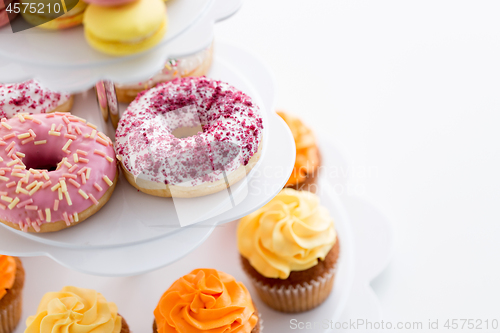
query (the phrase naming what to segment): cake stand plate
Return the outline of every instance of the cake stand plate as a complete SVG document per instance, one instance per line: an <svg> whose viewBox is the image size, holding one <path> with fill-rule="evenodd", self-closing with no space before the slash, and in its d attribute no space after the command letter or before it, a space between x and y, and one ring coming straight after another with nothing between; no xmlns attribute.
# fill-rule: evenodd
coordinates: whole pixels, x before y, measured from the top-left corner
<svg viewBox="0 0 500 333"><path fill-rule="evenodd" d="M392 256L393 248L393 237L391 225L383 213L367 201L356 196L341 199L349 215L354 236L356 264L355 274L352 284L351 293L342 314L331 323L330 327L336 332L352 332L349 323L360 320L372 322L380 322L383 318L383 312L378 298L370 284L387 266ZM368 331L365 326L359 325L358 331Z"/></svg>
<svg viewBox="0 0 500 333"><path fill-rule="evenodd" d="M293 138L286 124L273 111L274 82L265 66L258 60L246 52L228 45L217 45L217 55L209 76L226 81L250 95L261 108L265 127L262 155L258 163L245 178L228 189L215 194L198 198L184 199L158 198L137 191L121 176L111 199L99 212L81 224L56 233L42 234L28 234L4 226L0 227L0 253L21 256L49 256L65 266L87 273L108 276L128 276L154 270L178 260L201 244L213 232L214 226L235 220L252 212L271 200L281 189L286 182L293 168L295 153ZM85 118L103 128L104 124L93 91L76 96L74 113Z"/></svg>
<svg viewBox="0 0 500 333"><path fill-rule="evenodd" d="M376 297L368 286L368 282L384 268L389 258L387 247L391 239L390 227L384 217L369 204L354 197L339 198L327 180L320 183L320 195L322 203L329 209L336 222L336 226L341 242L341 249L334 289L327 301L317 308L302 314L285 314L274 311L261 302L241 268L236 243L236 233L237 221L216 227L213 233L204 244L181 260L165 268L139 276L117 278L97 277L79 273L60 266L48 258L22 258L26 271L25 297L22 322L15 332L20 333L25 329L25 319L36 312L37 306L44 293L59 290L66 285L71 285L98 290L109 300L116 303L121 314L125 317L133 332L149 332L153 318L153 311L161 295L176 279L196 268L206 267L213 268L229 273L247 286L262 317L265 332L289 332L304 331L316 333L329 332L324 323L341 323L347 320L362 318L374 321L381 319L380 306ZM314 329L299 329L297 325L304 325L308 323L318 323ZM144 256L145 261L150 260L154 253Z"/></svg>
<svg viewBox="0 0 500 333"><path fill-rule="evenodd" d="M152 76L162 68L167 58L177 58L195 53L210 45L213 38L213 24L228 18L240 8L243 0L170 0L167 4L169 27L167 34L157 46L147 51L133 55L121 57L108 56L92 49L85 40L82 26L60 31L51 31L35 28L13 33L9 25L0 29L0 38L4 47L0 48L0 82L20 82L27 79L36 78L50 88L72 92L81 92L91 87L99 80L109 80L120 83L139 82ZM23 20L21 16L15 20Z"/></svg>
<svg viewBox="0 0 500 333"><path fill-rule="evenodd" d="M218 269L232 275L247 286L258 309L262 316L264 327L264 332L284 332L288 327L290 318L313 318L320 315L330 319L335 313L341 313L349 297L350 287L354 274L354 264L352 231L349 223L346 219L346 213L338 199L331 200L329 194L321 197L322 202L330 211L336 220L336 226L342 245L335 285L332 295L323 305L313 311L297 315L280 314L268 308L257 296L241 268L236 243L236 230L237 222L233 222L216 227L213 233L203 245L183 259L165 268L139 276L120 278L110 278L90 276L69 270L59 265L47 258L23 258L26 271L26 281L23 319L35 312L39 301L45 292L59 290L66 285L71 285L98 290L109 300L116 303L120 312L128 322L132 332L145 332L150 329L153 318L153 311L160 297L176 279L196 268L206 267ZM149 260L153 252L144 256L143 260ZM18 332L24 331L24 325L20 325Z"/></svg>

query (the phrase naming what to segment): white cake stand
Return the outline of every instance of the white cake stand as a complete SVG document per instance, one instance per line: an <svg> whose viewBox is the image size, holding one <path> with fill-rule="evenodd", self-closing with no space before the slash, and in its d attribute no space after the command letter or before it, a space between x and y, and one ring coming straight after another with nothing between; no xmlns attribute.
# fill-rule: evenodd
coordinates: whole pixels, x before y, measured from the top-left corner
<svg viewBox="0 0 500 333"><path fill-rule="evenodd" d="M162 68L167 58L178 58L198 52L209 45L213 39L213 23L226 19L236 12L242 4L242 0L170 0L167 5L169 28L167 34L156 47L142 53L124 57L114 57L106 55L92 49L85 40L82 26L60 31L46 31L37 27L13 34L9 25L0 29L0 39L5 47L0 48L0 82L20 82L27 79L36 78L50 88L72 92L80 92L92 87L98 80L109 80L120 83L139 82L152 76ZM16 20L22 20L21 16Z"/></svg>
<svg viewBox="0 0 500 333"><path fill-rule="evenodd" d="M133 332L147 332L151 327L153 319L153 311L160 297L176 279L196 268L214 268L232 275L239 281L243 281L248 288L263 320L264 332L288 332L290 318L315 320L319 318L331 318L340 315L349 298L354 273L353 238L350 224L345 217L346 213L337 200L323 195L321 199L337 221L337 228L342 246L334 289L327 301L315 310L301 314L291 315L279 313L267 307L257 296L241 268L236 242L236 221L218 227L206 242L183 260L165 268L135 277L111 278L89 276L66 269L46 258L28 258L24 261L27 279L23 312L23 319L35 313L40 299L46 292L59 290L66 285L71 285L98 290L110 301L115 302ZM22 323L16 332L23 332L26 327ZM143 256L143 260L149 260L154 253Z"/></svg>
<svg viewBox="0 0 500 333"><path fill-rule="evenodd" d="M129 276L157 269L176 261L196 248L209 236L217 225L235 220L252 212L271 200L285 184L293 168L295 157L295 147L292 135L283 120L274 113L274 81L266 67L257 59L247 52L228 45L216 45L217 50L214 64L209 76L229 82L237 88L249 94L262 110L264 122L264 147L259 162L245 179L232 186L230 190L199 198L183 199L167 199L150 196L137 191L122 176L109 202L96 214L80 225L56 233L42 234L27 234L4 226L0 227L0 253L18 256L49 256L63 265L82 272L107 276ZM96 104L95 93L91 90L76 96L74 113L85 118L103 128L104 123Z"/></svg>

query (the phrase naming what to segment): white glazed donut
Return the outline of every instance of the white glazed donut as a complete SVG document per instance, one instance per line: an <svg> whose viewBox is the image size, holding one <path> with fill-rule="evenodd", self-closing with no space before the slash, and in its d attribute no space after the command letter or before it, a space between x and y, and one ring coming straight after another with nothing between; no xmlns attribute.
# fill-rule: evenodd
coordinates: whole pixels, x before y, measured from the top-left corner
<svg viewBox="0 0 500 333"><path fill-rule="evenodd" d="M0 118L10 118L20 113L33 114L56 112L69 112L73 103L73 98L70 94L62 92L55 92L43 86L35 80L30 80L21 83L7 84L0 84Z"/></svg>
<svg viewBox="0 0 500 333"><path fill-rule="evenodd" d="M201 77L177 79L160 85L142 93L129 106L120 120L116 134L116 152L128 181L139 190L149 194L165 197L197 197L221 191L246 176L260 158L263 125L258 106L254 104L250 97L226 83Z"/></svg>

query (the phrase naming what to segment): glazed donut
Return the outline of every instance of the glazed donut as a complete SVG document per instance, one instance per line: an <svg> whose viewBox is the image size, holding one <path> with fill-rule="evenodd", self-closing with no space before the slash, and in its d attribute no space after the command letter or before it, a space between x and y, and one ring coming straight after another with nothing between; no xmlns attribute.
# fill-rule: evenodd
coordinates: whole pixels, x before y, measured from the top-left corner
<svg viewBox="0 0 500 333"><path fill-rule="evenodd" d="M129 84L121 84L115 83L116 94L119 102L128 103L132 102L137 96L142 91L156 86L157 84L170 81L176 78L191 77L196 77L206 75L210 68L212 63L213 47L213 43L211 46L193 55L176 60L174 59L168 60L162 70L147 81Z"/></svg>
<svg viewBox="0 0 500 333"><path fill-rule="evenodd" d="M252 102L251 98L228 84L203 77L178 79L160 85L142 93L129 106L120 120L116 133L116 152L127 179L132 185L141 191L152 195L164 197L193 197L202 196L221 191L244 177L255 166L261 154L263 125L258 106Z"/></svg>
<svg viewBox="0 0 500 333"><path fill-rule="evenodd" d="M31 115L21 114L8 120L4 118L0 124L0 222L13 228L27 232L54 232L78 224L98 211L109 199L116 184L118 173L111 140L102 133L96 130L95 126L78 117L63 113L52 113Z"/></svg>
<svg viewBox="0 0 500 333"><path fill-rule="evenodd" d="M12 84L0 84L0 118L10 118L20 113L36 114L40 113L59 112L67 112L71 110L73 103L73 96L67 93L53 91L42 86L35 80L30 80L25 82Z"/></svg>

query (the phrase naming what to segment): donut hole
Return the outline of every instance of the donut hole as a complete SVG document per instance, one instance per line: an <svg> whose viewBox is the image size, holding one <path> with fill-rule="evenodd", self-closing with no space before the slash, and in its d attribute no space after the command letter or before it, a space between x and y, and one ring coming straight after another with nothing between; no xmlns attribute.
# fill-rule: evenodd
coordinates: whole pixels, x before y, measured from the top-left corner
<svg viewBox="0 0 500 333"><path fill-rule="evenodd" d="M24 157L23 162L26 166L27 169L33 168L34 169L53 171L57 169L58 164L62 161L63 157L62 155L50 154L45 153L41 152L37 152L28 154Z"/></svg>
<svg viewBox="0 0 500 333"><path fill-rule="evenodd" d="M187 138L189 137L198 135L199 132L203 132L203 130L201 126L196 126L194 127L180 127L176 128L171 132L175 137L180 139Z"/></svg>
<svg viewBox="0 0 500 333"><path fill-rule="evenodd" d="M203 128L201 122L197 109L195 105L188 105L178 109L169 111L161 115L162 120L166 126L170 131L172 135L179 139L182 139L198 135L198 133L203 132Z"/></svg>

